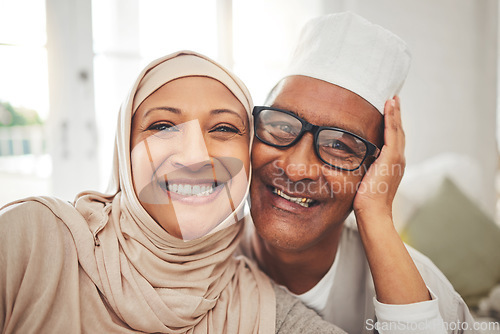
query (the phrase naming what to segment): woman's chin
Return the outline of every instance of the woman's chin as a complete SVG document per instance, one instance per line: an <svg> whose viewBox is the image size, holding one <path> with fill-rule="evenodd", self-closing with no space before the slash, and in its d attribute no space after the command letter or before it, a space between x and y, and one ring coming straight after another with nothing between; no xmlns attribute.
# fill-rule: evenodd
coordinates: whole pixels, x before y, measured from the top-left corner
<svg viewBox="0 0 500 334"><path fill-rule="evenodd" d="M227 219L233 211L230 205L222 203L216 203L219 201L215 201L213 205L193 208L192 206L188 207L174 204L178 227L184 240L189 240L201 237L207 234Z"/></svg>

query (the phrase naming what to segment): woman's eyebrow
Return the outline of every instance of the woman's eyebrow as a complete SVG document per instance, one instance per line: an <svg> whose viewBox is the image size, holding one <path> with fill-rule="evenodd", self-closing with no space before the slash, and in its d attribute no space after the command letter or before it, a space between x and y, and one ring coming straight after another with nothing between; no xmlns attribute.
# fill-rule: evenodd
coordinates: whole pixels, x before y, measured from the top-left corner
<svg viewBox="0 0 500 334"><path fill-rule="evenodd" d="M244 125L245 123L245 121L239 113L233 110L229 109L213 109L215 110L211 110L210 113L211 115L215 115L225 113L229 113L237 116L241 120Z"/></svg>
<svg viewBox="0 0 500 334"><path fill-rule="evenodd" d="M158 110L168 111L173 113L176 114L180 114L182 113L180 109L171 107L154 107L149 109L145 112L143 117L145 117L151 112Z"/></svg>

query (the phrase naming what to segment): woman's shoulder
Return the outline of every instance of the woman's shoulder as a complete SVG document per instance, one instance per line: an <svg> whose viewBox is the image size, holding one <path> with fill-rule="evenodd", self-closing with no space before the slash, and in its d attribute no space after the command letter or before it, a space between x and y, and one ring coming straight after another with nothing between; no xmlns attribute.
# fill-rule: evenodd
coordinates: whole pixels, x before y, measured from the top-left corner
<svg viewBox="0 0 500 334"><path fill-rule="evenodd" d="M48 203L52 202L61 207L70 208L72 207L70 203L65 203L61 200L55 198L41 197L31 197L10 203L0 209L0 235L6 238L13 239L19 242L25 242L39 240L48 237L54 237L54 232L58 230L65 229L65 227L61 220Z"/></svg>
<svg viewBox="0 0 500 334"><path fill-rule="evenodd" d="M24 224L31 224L48 217L55 217L54 213L44 204L33 197L27 198L12 202L2 207L0 211L0 221L2 225L13 226Z"/></svg>
<svg viewBox="0 0 500 334"><path fill-rule="evenodd" d="M78 296L79 272L77 251L71 234L64 223L49 206L45 205L43 199L37 198L29 198L4 206L0 212L0 332L3 328L20 329L21 333L28 329L38 332L61 332L58 328L68 323L57 317L61 310L66 311L77 310L79 300L74 296ZM73 321L78 320L71 312L63 316ZM63 203L69 210L72 205ZM45 199L49 202L53 199ZM78 322L75 327L79 327Z"/></svg>

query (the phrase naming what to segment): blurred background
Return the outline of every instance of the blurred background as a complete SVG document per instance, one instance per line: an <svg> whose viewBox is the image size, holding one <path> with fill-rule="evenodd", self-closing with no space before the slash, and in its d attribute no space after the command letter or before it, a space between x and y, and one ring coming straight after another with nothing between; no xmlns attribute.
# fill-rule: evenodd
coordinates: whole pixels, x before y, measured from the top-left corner
<svg viewBox="0 0 500 334"><path fill-rule="evenodd" d="M470 164L461 169L466 175L482 209L493 217L496 211L496 194L495 185L498 157L496 141L497 125L498 4L497 0L252 0L0 0L0 204L31 194L51 194L70 200L80 191L87 189L105 190L109 177L117 112L122 100L142 67L153 59L180 49L190 49L206 54L234 70L249 86L256 104L262 103L268 91L280 76L304 23L311 18L322 14L348 10L356 12L396 33L408 43L413 55L412 67L402 94L403 114L407 137L407 156L409 168L443 154L464 158Z"/></svg>
<svg viewBox="0 0 500 334"><path fill-rule="evenodd" d="M455 224L445 230L463 230L465 234L449 241L450 245L473 247L500 254L500 250L488 244L500 243L500 235L489 227L499 224L497 205L499 197L498 148L500 121L498 116L499 4L496 0L141 0L0 0L0 206L12 200L31 195L54 195L71 201L79 191L91 189L105 191L110 173L117 114L121 103L142 67L155 58L182 49L191 49L208 55L235 71L249 87L256 104L262 104L268 91L280 77L304 23L315 16L347 10L353 11L394 32L407 42L413 55L411 70L401 93L404 125L407 137L407 171L394 206L398 228L406 232L407 241L418 245L418 235L425 235L426 244L443 244L427 236L442 234L428 231L438 225L431 219L430 227L421 232L410 228L430 211L422 212L422 208L443 198L454 198L457 192L474 208L462 213L465 203L453 200L438 220ZM487 266L495 267L488 289L500 280L500 260L497 255ZM481 230L476 221L487 220L485 232L471 239L471 231ZM455 222L471 212L475 214L461 229ZM450 196L450 181L454 188ZM479 306L477 297L472 303Z"/></svg>

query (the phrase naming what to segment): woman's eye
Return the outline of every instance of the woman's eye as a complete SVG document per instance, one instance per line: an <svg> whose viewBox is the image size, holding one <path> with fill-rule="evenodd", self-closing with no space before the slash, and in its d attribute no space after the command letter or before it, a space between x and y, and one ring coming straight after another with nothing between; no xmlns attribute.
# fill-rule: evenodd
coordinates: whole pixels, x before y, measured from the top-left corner
<svg viewBox="0 0 500 334"><path fill-rule="evenodd" d="M210 133L215 132L236 133L240 133L240 131L234 127L226 125L220 125L209 131Z"/></svg>
<svg viewBox="0 0 500 334"><path fill-rule="evenodd" d="M155 123L148 127L148 130L157 131L167 131L171 132L175 131L179 131L179 129L174 125L170 123Z"/></svg>

